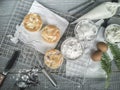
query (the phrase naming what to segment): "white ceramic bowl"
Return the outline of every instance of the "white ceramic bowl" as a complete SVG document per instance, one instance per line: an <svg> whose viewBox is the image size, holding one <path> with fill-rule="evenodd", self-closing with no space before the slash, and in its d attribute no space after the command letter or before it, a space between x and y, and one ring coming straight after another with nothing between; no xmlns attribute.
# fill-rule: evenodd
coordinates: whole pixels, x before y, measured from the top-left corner
<svg viewBox="0 0 120 90"><path fill-rule="evenodd" d="M81 44L77 38L73 37L70 37L68 38L62 43L61 48L61 52L63 55L65 59L70 60L74 60L80 57L83 53L83 48Z"/></svg>
<svg viewBox="0 0 120 90"><path fill-rule="evenodd" d="M106 41L110 43L115 44L120 43L120 25L116 24L111 24L108 26L107 27L105 30L104 35ZM115 31L116 33L118 29L119 30L119 34L115 33ZM116 38L119 37L118 39Z"/></svg>
<svg viewBox="0 0 120 90"><path fill-rule="evenodd" d="M98 29L97 25L92 21L87 19L82 19L84 20L80 20L75 27L74 31L76 38L78 38L80 40L85 40L90 41L96 38L97 33Z"/></svg>

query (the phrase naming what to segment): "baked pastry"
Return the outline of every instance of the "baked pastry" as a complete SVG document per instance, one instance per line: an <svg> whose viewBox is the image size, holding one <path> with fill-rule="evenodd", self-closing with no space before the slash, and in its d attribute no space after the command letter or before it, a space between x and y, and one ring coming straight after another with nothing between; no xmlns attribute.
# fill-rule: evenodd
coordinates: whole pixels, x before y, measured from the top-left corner
<svg viewBox="0 0 120 90"><path fill-rule="evenodd" d="M28 14L24 17L23 24L25 28L29 31L33 32L38 30L41 29L42 25L42 20L40 16L38 14L34 13L29 13L31 14Z"/></svg>
<svg viewBox="0 0 120 90"><path fill-rule="evenodd" d="M57 26L52 25L49 25L45 26L42 30L42 37L45 41L49 43L53 43L57 42L60 38L60 32L59 28L55 27Z"/></svg>
<svg viewBox="0 0 120 90"><path fill-rule="evenodd" d="M45 54L44 58L44 62L46 66L52 69L56 69L60 67L63 62L63 56L60 51L55 49L50 49L52 50L48 50Z"/></svg>

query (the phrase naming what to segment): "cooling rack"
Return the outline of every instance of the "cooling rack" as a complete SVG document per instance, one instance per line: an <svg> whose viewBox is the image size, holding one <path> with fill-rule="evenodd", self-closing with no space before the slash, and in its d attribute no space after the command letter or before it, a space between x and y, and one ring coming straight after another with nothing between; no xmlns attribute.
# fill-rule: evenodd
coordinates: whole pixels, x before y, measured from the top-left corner
<svg viewBox="0 0 120 90"><path fill-rule="evenodd" d="M5 30L0 32L1 36L0 34L1 39L0 48L0 54L1 56L9 58L11 54L15 50L21 50L21 54L20 57L17 62L18 63L28 66L32 67L34 65L37 63L36 58L36 51L32 48L19 41L19 43L17 44L13 44L10 40L9 35L14 35L14 34L16 30L16 25L19 25L22 21L24 17L28 12L34 0L20 0L22 1L18 1L18 3L16 5L15 9L9 22L8 23L7 27L6 27L3 29ZM64 62L60 68L56 70L52 70L46 67L44 68L48 69L46 70L57 75L64 78L68 79L72 81L76 81L74 82L82 84L85 80L85 77L78 77L66 76L66 60L64 60ZM62 43L67 37L74 36L74 29L75 25L72 25L70 23L67 29L60 40L57 46L56 45L57 50L58 48L59 50ZM63 13L61 13L53 9L49 8L52 11L65 18L70 22L74 20L75 18L71 16L67 15ZM43 60L43 56L45 56L43 54L39 53L40 60ZM71 68L71 72L75 73L77 72L73 72ZM77 66L76 69L77 71ZM17 69L16 70L17 72Z"/></svg>

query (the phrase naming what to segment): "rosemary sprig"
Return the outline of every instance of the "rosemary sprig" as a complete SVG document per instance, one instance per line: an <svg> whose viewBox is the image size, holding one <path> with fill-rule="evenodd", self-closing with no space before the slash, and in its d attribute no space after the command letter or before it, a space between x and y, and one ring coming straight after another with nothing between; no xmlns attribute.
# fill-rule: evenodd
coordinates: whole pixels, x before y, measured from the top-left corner
<svg viewBox="0 0 120 90"><path fill-rule="evenodd" d="M107 53L103 53L102 60L101 59L101 64L103 69L106 73L107 76L105 84L105 88L107 89L109 87L110 83L110 78L112 70L111 69L111 60L108 54Z"/></svg>
<svg viewBox="0 0 120 90"><path fill-rule="evenodd" d="M116 45L110 44L109 42L108 46L109 45L111 52L113 56L114 61L119 71L120 69L120 48Z"/></svg>

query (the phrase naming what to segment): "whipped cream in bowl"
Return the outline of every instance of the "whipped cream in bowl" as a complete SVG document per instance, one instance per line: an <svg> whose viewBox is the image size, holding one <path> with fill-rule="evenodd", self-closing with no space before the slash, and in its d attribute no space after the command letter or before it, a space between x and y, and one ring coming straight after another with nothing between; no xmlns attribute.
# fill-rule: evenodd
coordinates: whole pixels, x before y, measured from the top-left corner
<svg viewBox="0 0 120 90"><path fill-rule="evenodd" d="M120 43L120 25L116 24L111 24L108 26L107 27L105 30L104 36L106 41L113 44L117 44Z"/></svg>
<svg viewBox="0 0 120 90"><path fill-rule="evenodd" d="M64 58L70 60L74 60L80 57L81 55L82 57L83 51L83 47L79 40L77 38L73 37L70 37L68 38L62 43L61 48L61 53L63 54Z"/></svg>
<svg viewBox="0 0 120 90"><path fill-rule="evenodd" d="M92 21L87 19L82 19L84 20L80 20L79 22L75 27L74 31L76 38L78 38L80 40L85 40L90 41L96 38L97 33L98 29L97 25Z"/></svg>

